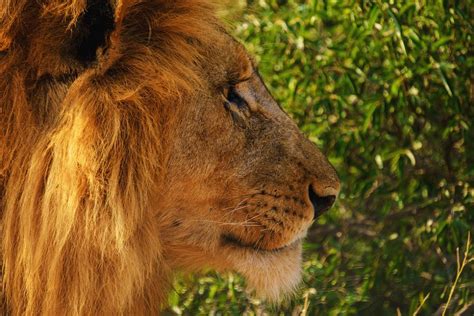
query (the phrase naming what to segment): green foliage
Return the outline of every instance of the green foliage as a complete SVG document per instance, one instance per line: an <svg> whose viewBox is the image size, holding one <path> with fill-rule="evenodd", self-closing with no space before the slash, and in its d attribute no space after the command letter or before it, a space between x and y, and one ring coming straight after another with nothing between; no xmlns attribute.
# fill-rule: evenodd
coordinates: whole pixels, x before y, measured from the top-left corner
<svg viewBox="0 0 474 316"><path fill-rule="evenodd" d="M260 70L275 97L294 118L305 133L324 150L340 174L343 188L337 207L317 222L310 232L305 261L305 285L294 301L276 309L246 297L240 277L210 275L200 279L177 282L172 304L174 312L193 315L214 313L222 315L259 314L296 314L309 304L307 315L365 315L426 314L442 311L456 277L457 265L456 248L473 257L474 248L465 250L468 233L474 226L474 89L473 76L474 4L472 0L389 0L259 0L246 3L234 32L257 58ZM474 307L474 266L471 260L459 276L447 314Z"/></svg>

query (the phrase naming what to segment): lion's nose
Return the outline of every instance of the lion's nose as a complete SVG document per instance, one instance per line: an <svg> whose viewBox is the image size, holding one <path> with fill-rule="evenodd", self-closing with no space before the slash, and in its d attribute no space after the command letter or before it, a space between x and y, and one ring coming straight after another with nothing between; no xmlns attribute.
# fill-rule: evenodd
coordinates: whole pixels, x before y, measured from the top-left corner
<svg viewBox="0 0 474 316"><path fill-rule="evenodd" d="M329 210L333 205L336 199L336 197L339 191L339 188L329 187L331 186L321 188L310 185L309 188L309 198L313 206L314 214L314 218L317 218Z"/></svg>

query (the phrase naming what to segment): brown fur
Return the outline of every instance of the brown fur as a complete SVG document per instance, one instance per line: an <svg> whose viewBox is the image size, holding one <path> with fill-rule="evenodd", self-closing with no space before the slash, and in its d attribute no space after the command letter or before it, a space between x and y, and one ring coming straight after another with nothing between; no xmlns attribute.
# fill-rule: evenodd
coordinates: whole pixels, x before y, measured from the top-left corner
<svg viewBox="0 0 474 316"><path fill-rule="evenodd" d="M215 18L212 6L204 0L118 0L110 2L112 28L105 28L104 39L91 53L89 46L78 44L98 33L84 17L95 10L87 0L0 0L0 209L2 228L2 256L5 311L17 315L148 315L158 313L165 303L173 270L195 271L207 266L221 271L236 270L246 276L250 285L261 295L274 300L293 289L298 282L301 253L300 240L314 217L308 194L308 187L320 195L337 195L339 185L335 172L318 150L298 132L297 128L270 97L243 48L226 34ZM237 87L248 103L244 110L224 104L223 95L231 82L243 80ZM102 7L106 1L96 1Z"/></svg>

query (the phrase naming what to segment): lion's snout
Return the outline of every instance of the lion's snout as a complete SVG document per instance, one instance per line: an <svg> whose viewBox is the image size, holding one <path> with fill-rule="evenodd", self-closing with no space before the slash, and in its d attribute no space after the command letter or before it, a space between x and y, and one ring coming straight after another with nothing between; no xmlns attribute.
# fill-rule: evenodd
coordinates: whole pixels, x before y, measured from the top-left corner
<svg viewBox="0 0 474 316"><path fill-rule="evenodd" d="M302 134L298 133L299 135L293 141L299 144L295 155L298 162L296 163L297 173L302 175L303 183L306 183L307 193L306 201L312 206L312 211L314 212L313 219L317 218L329 210L334 204L340 191L340 181L335 169L328 160L315 145L303 136Z"/></svg>

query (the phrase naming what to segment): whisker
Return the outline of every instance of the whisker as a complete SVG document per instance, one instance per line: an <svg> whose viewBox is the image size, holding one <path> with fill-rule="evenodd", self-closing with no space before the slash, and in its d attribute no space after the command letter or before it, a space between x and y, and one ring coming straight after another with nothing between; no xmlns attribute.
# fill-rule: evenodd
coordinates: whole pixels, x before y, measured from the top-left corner
<svg viewBox="0 0 474 316"><path fill-rule="evenodd" d="M212 220L206 220L202 219L204 220L192 220L189 222L195 222L210 223L217 224L223 226L235 226L254 227L258 227L262 226L262 225L255 223L248 223L248 221L236 222L224 222Z"/></svg>

